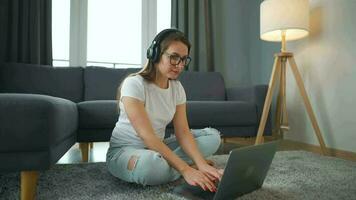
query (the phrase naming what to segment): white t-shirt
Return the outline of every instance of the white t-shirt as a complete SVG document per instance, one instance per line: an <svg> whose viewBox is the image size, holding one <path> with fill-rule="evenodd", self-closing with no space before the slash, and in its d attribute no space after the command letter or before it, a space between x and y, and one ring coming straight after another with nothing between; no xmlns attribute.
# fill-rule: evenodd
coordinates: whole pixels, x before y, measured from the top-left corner
<svg viewBox="0 0 356 200"><path fill-rule="evenodd" d="M143 102L151 124L156 135L163 141L166 127L170 121L171 122L175 113L177 105L182 104L186 102L186 95L183 87L178 80L169 80L169 85L167 89L162 89L155 84L147 81L141 75L136 75L126 78L124 81L121 88L121 98L119 103L120 113L118 121L113 131L110 142L110 146L115 147L131 145L136 146L145 146L142 140L137 134L129 120L123 104L121 101L122 97L126 96L135 98Z"/></svg>

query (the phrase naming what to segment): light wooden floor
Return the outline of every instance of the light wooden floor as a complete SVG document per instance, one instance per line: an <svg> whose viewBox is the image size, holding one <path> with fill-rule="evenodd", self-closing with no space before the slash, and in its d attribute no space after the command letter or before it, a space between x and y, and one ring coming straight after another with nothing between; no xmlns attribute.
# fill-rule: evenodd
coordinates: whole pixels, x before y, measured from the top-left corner
<svg viewBox="0 0 356 200"><path fill-rule="evenodd" d="M97 142L93 143L93 149L90 150L89 157L89 162L105 162L106 158L106 154L107 150L109 147L109 142ZM79 150L79 143L76 143L76 144L72 146L70 150L56 163L59 164L64 164L77 163L81 163L82 161L80 148Z"/></svg>
<svg viewBox="0 0 356 200"><path fill-rule="evenodd" d="M232 149L252 145L254 144L256 138L253 137L249 138L227 138L225 143L221 147L216 154L224 154L228 153ZM295 150L303 150L321 154L318 146L311 145L303 143L287 140L282 140L278 148L278 151ZM89 158L89 162L105 162L106 157L106 153L109 146L109 142L94 142L94 148L90 150ZM81 163L81 153L79 149L79 145L75 144L58 162L60 164ZM337 150L335 149L329 149L330 155L344 159L356 161L356 153ZM275 140L271 137L265 137L265 142Z"/></svg>

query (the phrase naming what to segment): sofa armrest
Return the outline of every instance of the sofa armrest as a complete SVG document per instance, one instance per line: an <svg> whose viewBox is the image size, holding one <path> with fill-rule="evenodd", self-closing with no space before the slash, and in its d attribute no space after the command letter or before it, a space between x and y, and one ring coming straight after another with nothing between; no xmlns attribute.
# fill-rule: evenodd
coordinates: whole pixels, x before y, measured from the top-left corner
<svg viewBox="0 0 356 200"><path fill-rule="evenodd" d="M76 104L68 100L60 98L44 95L26 94L0 93L0 152L11 152L34 151L50 150L50 148L58 144L64 140L76 134L78 123L78 113Z"/></svg>
<svg viewBox="0 0 356 200"><path fill-rule="evenodd" d="M268 85L256 85L254 86L242 86L230 88L227 88L227 100L230 101L243 101L254 102L256 105L258 122L258 126L261 117L266 96L268 88ZM265 133L271 133L271 110L268 115L268 119L267 120L265 129Z"/></svg>

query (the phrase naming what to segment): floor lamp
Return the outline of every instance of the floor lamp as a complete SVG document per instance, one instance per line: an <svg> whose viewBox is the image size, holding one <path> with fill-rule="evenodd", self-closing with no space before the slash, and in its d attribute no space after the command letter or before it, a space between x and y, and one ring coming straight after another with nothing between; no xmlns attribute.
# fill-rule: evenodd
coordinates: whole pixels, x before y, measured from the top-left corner
<svg viewBox="0 0 356 200"><path fill-rule="evenodd" d="M271 76L262 114L255 144L261 144L263 141L263 134L272 100L273 92L277 81L279 81L279 92L277 98L277 102L275 120L275 126L274 135L283 135L284 131L289 130L288 119L286 105L286 74L287 60L294 76L305 106L321 148L322 153L326 155L327 153L324 141L314 113L308 97L300 74L292 53L286 51L286 41L295 40L300 39L307 36L309 32L309 4L308 0L264 0L260 6L260 36L262 40L277 42L281 42L281 52L276 54L275 57Z"/></svg>

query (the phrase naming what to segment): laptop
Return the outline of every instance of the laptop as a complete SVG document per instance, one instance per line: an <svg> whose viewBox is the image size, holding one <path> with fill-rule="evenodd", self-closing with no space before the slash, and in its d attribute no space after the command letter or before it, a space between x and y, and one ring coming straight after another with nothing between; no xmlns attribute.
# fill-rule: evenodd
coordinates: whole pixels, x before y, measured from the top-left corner
<svg viewBox="0 0 356 200"><path fill-rule="evenodd" d="M188 199L197 200L203 199L222 200L233 199L261 188L277 149L278 141L275 141L262 144L235 149L231 151L221 180L218 184L216 192L205 191L198 186L192 186L187 183L177 186L173 189L173 193L180 195Z"/></svg>

